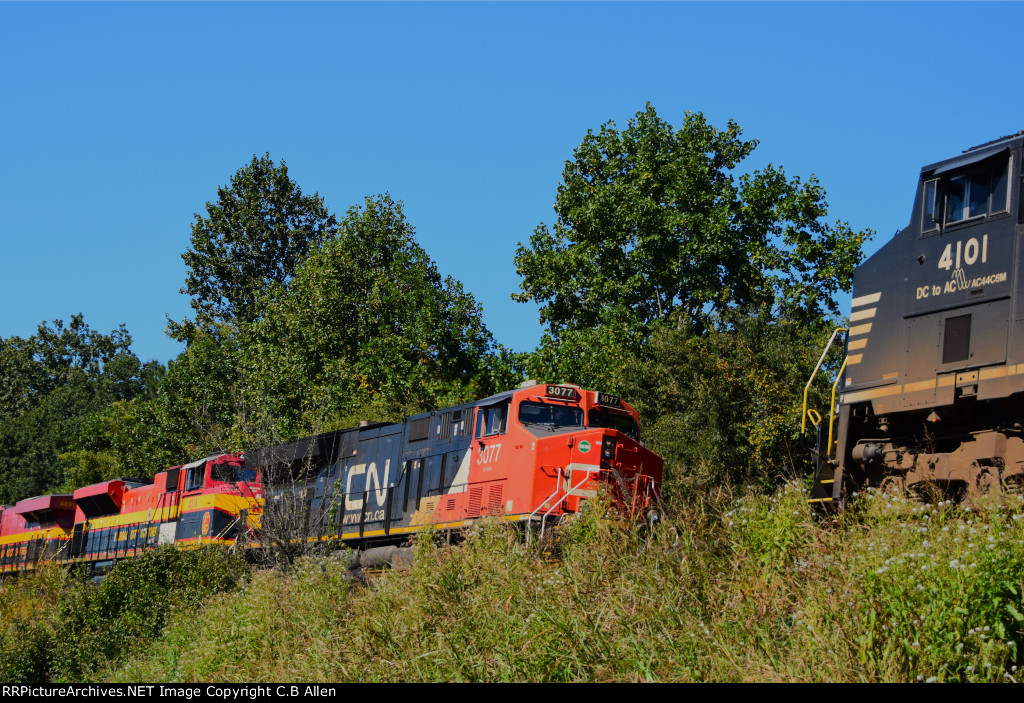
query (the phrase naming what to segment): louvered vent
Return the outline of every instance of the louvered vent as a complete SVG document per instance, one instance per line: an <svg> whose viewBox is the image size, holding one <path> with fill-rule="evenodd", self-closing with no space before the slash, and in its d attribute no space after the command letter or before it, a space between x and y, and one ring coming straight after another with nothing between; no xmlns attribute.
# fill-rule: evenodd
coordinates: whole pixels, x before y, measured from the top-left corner
<svg viewBox="0 0 1024 703"><path fill-rule="evenodd" d="M443 413L441 417L438 439L443 440L451 438L452 424L452 413L448 412L449 413Z"/></svg>
<svg viewBox="0 0 1024 703"><path fill-rule="evenodd" d="M452 498L447 499L445 508L447 512L454 511L456 506L456 498L452 497Z"/></svg>
<svg viewBox="0 0 1024 703"><path fill-rule="evenodd" d="M472 487L470 491L469 504L469 516L479 516L482 503L483 490L482 486Z"/></svg>
<svg viewBox="0 0 1024 703"><path fill-rule="evenodd" d="M503 485L499 483L495 485L490 486L488 493L487 508L488 513L493 514L498 514L502 512L502 505Z"/></svg>
<svg viewBox="0 0 1024 703"><path fill-rule="evenodd" d="M942 364L958 362L967 360L970 355L970 342L971 314L946 318L944 332L943 357Z"/></svg>

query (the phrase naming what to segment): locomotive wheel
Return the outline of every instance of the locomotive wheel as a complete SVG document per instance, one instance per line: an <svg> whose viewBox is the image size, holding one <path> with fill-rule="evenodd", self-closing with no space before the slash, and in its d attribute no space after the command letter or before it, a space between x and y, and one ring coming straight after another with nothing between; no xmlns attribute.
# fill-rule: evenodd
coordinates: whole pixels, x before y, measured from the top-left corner
<svg viewBox="0 0 1024 703"><path fill-rule="evenodd" d="M964 501L967 506L974 508L980 507L978 502L997 497L1000 493L1000 480L997 468L987 467L983 467L976 475L973 484L968 484L968 489Z"/></svg>
<svg viewBox="0 0 1024 703"><path fill-rule="evenodd" d="M1024 496L1024 475L1020 474L1014 474L1006 477L1005 476L1002 482L1002 489L1004 493L1014 496Z"/></svg>

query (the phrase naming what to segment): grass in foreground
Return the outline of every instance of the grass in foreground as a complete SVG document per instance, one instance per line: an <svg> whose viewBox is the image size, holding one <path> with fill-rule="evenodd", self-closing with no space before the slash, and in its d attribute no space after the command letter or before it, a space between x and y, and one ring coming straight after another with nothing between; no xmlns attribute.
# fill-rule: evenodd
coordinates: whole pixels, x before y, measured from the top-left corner
<svg viewBox="0 0 1024 703"><path fill-rule="evenodd" d="M55 570L0 585L0 679L73 679L135 681L800 681L1014 681L1021 662L1024 560L1024 508L1018 496L971 511L945 503L926 505L869 492L835 523L819 524L808 511L804 491L794 483L769 496L716 496L685 504L650 534L583 516L542 547L524 547L519 533L499 525L480 524L461 545L440 549L421 538L412 570L381 573L364 585L349 578L342 560L305 561L291 574L263 570L244 580L228 563L207 566L204 578L168 587L188 597L157 589L141 600L109 590L105 620L74 619L85 597L72 577ZM46 659L37 668L11 665L40 642L57 643L78 637L68 656ZM160 620L140 618L140 605L162 594L172 600ZM120 644L99 657L81 654L112 633ZM129 603L119 610L112 599L118 593Z"/></svg>
<svg viewBox="0 0 1024 703"><path fill-rule="evenodd" d="M460 546L436 550L427 539L418 543L416 564L410 572L385 572L365 586L352 582L339 562L306 563L293 575L261 572L240 590L215 596L199 613L180 613L146 653L99 675L120 680L555 681L667 680L680 681L997 681L1015 679L1022 641L1021 579L1024 574L1024 510L1019 499L972 512L948 504L922 505L869 492L836 524L820 526L808 510L803 489L791 484L770 497L720 498L686 505L650 536L586 516L561 532L558 542L540 549L525 549L517 532L497 525L482 525Z"/></svg>

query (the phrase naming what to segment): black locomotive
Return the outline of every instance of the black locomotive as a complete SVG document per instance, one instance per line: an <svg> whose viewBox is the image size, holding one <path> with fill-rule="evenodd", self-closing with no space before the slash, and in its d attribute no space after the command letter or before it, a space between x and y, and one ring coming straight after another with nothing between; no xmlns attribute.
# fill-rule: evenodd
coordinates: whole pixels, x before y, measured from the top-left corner
<svg viewBox="0 0 1024 703"><path fill-rule="evenodd" d="M849 494L866 487L922 492L935 491L959 497L972 492L1020 489L1024 479L1024 209L1022 158L1024 132L971 148L957 156L925 166L921 172L909 225L860 266L854 277L852 308L846 336L846 354L834 387L839 393L827 418L804 410L819 431L814 451L816 469L811 500L822 506L842 507Z"/></svg>

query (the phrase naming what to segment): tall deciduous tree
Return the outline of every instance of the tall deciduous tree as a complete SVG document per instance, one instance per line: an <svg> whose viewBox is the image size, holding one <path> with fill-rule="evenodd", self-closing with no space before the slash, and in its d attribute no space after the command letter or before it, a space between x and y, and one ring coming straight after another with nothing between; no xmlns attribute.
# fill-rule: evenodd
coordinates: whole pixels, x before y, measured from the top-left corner
<svg viewBox="0 0 1024 703"><path fill-rule="evenodd" d="M825 191L813 176L806 182L787 178L782 168L771 165L749 174L735 176L735 170L757 145L757 140L743 141L740 127L731 120L723 131L709 125L701 113L687 113L679 130L660 118L649 104L620 132L611 121L595 133L590 130L564 169L555 204L557 219L552 230L541 223L527 245L520 245L514 261L523 283L515 299L540 303L542 319L556 339L566 330L581 330L597 325L612 310L625 311L641 327L674 314L678 325L700 331L709 315L727 310L758 311L770 309L791 319L815 320L837 312L834 293L848 287L869 231L855 232L843 222L827 225Z"/></svg>
<svg viewBox="0 0 1024 703"><path fill-rule="evenodd" d="M363 207L352 207L340 223L338 234L315 250L296 272L287 290L268 291L258 322L243 328L243 357L247 365L246 387L260 394L255 404L269 403L277 418L298 421L306 430L319 429L376 400L385 400L392 412L432 407L462 399L469 393L491 393L493 383L512 373L502 368L501 357L492 357L493 339L482 323L480 305L456 280L441 275L425 251L416 243L412 226L405 217L401 204L384 195L366 199Z"/></svg>
<svg viewBox="0 0 1024 703"><path fill-rule="evenodd" d="M191 249L181 256L189 268L183 292L191 296L198 322L247 322L255 318L255 302L260 292L272 284L285 284L310 249L335 231L336 219L328 211L319 195L304 195L300 187L290 178L284 160L278 165L266 154L261 157L254 156L250 164L238 170L227 186L218 187L218 201L206 203L206 216L196 214L191 237ZM181 338L188 338L187 326L171 325L172 333Z"/></svg>

